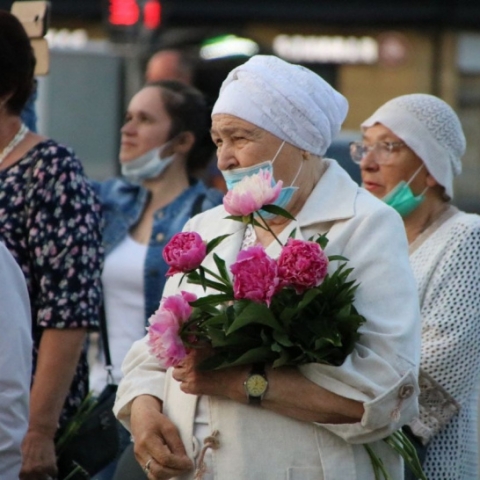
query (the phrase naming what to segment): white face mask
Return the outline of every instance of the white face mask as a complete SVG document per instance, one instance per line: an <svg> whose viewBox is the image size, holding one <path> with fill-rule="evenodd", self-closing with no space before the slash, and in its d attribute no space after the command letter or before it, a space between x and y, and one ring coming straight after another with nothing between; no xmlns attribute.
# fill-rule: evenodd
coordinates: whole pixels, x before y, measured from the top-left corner
<svg viewBox="0 0 480 480"><path fill-rule="evenodd" d="M168 157L162 158L161 155L170 142L168 142L160 147L157 147L129 162L121 165L121 174L128 180L135 183L139 183L147 179L151 179L160 176L173 161L175 157L175 153Z"/></svg>

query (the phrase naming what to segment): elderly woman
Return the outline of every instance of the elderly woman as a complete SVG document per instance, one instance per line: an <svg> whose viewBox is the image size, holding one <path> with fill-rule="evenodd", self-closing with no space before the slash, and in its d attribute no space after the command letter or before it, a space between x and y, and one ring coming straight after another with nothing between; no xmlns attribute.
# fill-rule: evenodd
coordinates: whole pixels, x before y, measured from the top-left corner
<svg viewBox="0 0 480 480"><path fill-rule="evenodd" d="M410 420L417 413L416 378L419 354L419 312L412 275L408 263L406 239L398 215L358 187L334 161L321 158L344 120L348 107L347 100L312 71L269 56L255 56L228 75L213 110L212 138L217 146L218 164L229 186L242 177L254 173L260 164L271 160L275 179L295 188L286 190L283 204L296 218L295 222L278 216L268 221L271 229L284 243L294 229L297 237L307 239L318 233L328 233L327 254L339 254L349 258L360 286L356 294L355 306L367 319L353 353L338 367L311 363L298 368L265 368L262 393L244 389L245 380L260 372L256 367L244 366L206 372L196 369L199 353L193 351L180 366L163 371L150 353L145 339L134 344L124 363L125 377L120 385L115 412L130 429L135 440L136 457L150 479L194 479L194 471L202 462L201 445L214 431L218 432L219 447L205 454L206 473L203 478L226 480L234 478L272 480L281 479L373 478L371 463L361 443L369 442L387 466L393 478L403 478L401 459L383 442L376 442ZM279 247L269 232L226 219L227 213L222 205L193 218L184 229L198 232L207 241L218 235L231 234L214 250L230 266L241 248L258 242L272 258L278 255ZM167 282L164 296L178 292L180 276L174 276ZM204 296L202 288L184 283L181 288ZM209 255L203 263L212 269L213 259Z"/></svg>
<svg viewBox="0 0 480 480"><path fill-rule="evenodd" d="M464 480L478 478L477 410L480 375L480 298L478 294L480 279L480 216L463 213L448 202L453 196L453 178L461 172L461 158L465 151L465 139L459 119L451 107L439 98L425 94L412 94L395 98L379 108L373 115L362 123L363 142L352 146L352 157L360 166L364 187L398 211L402 216L409 243L410 259L417 285L421 305L422 335L420 417L409 425L421 444L427 445L424 469L428 479L449 479Z"/></svg>

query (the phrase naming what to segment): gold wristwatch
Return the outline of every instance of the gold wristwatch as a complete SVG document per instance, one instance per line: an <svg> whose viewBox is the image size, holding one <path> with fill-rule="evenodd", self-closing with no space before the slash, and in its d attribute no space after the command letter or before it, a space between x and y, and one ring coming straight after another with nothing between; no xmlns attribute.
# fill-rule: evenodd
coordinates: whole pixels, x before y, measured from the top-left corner
<svg viewBox="0 0 480 480"><path fill-rule="evenodd" d="M264 395L267 390L268 386L268 382L265 370L264 364L260 363L252 364L252 368L247 378L244 383L244 387L247 395L248 403L254 405L260 405Z"/></svg>

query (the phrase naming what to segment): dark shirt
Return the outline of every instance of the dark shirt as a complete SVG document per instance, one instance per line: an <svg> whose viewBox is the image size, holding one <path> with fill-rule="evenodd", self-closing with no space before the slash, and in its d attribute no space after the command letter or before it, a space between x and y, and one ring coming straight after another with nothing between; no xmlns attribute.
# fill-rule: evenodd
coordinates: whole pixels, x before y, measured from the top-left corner
<svg viewBox="0 0 480 480"><path fill-rule="evenodd" d="M100 228L100 208L93 191L83 172L82 166L72 151L50 140L37 144L19 161L7 169L0 171L0 237L19 264L26 278L32 309L32 331L34 344L33 361L34 373L41 336L45 328L85 328L90 329L98 327L98 309L101 299L100 275L103 257ZM88 392L88 367L84 348L61 417L61 425L72 415Z"/></svg>

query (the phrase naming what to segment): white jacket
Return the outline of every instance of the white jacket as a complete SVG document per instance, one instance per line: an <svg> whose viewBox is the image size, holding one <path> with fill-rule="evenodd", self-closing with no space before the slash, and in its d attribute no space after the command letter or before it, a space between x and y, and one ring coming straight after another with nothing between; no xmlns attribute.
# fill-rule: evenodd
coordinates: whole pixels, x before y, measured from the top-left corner
<svg viewBox="0 0 480 480"><path fill-rule="evenodd" d="M363 402L365 411L361 422L347 425L317 424L297 421L257 407L239 404L223 398L209 397L210 428L219 431L220 449L213 451L214 478L219 480L248 479L268 480L291 479L313 480L354 479L364 480L373 478L370 461L361 443L373 442L386 436L417 415L417 375L420 353L420 319L416 288L409 264L407 243L403 224L398 214L355 184L335 161L327 160L328 167L294 222L283 231L279 238L284 244L294 227L298 238L308 239L317 233L328 233L327 254L346 256L360 285L356 293L356 308L367 320L360 330L362 335L351 355L338 367L310 363L299 370L313 382L339 395ZM128 427L129 405L137 395L150 394L163 400L164 413L177 425L189 456L193 458L193 430L197 396L183 394L169 372L161 371L143 339L134 344L123 365L125 376L120 385L114 411ZM245 226L238 222L223 219L228 215L222 205L193 218L184 229L196 231L207 241L219 235L232 234L215 249L216 254L225 260L228 268L235 260L241 246ZM375 448L394 478L403 479L401 459L383 442L377 442ZM164 297L185 289L202 296L202 288L184 282L179 289L180 274L168 280ZM274 241L266 250L269 255L276 258L281 250ZM207 268L216 269L210 255L203 263ZM191 479L193 474L186 474L181 479ZM334 261L329 269L338 268Z"/></svg>

